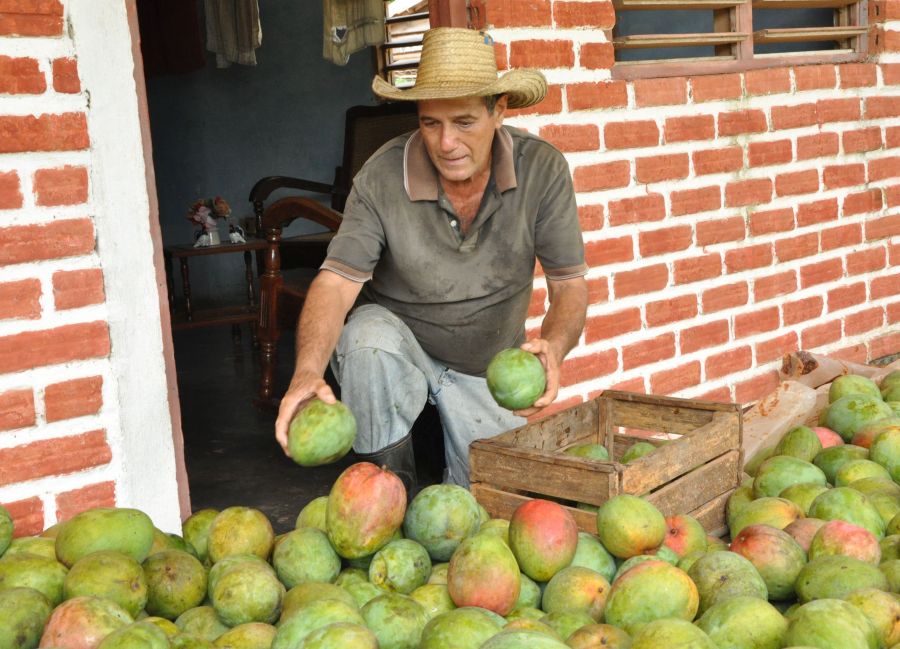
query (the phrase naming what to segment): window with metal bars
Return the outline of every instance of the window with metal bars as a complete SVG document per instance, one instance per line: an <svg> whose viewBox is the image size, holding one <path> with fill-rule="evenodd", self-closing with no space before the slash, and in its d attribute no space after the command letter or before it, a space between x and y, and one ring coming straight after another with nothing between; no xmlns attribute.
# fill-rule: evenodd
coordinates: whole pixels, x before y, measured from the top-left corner
<svg viewBox="0 0 900 649"><path fill-rule="evenodd" d="M429 17L428 0L386 0L385 5L385 43L379 47L379 71L389 83L401 88L412 86L415 82L423 35L429 27Z"/></svg>
<svg viewBox="0 0 900 649"><path fill-rule="evenodd" d="M809 63L859 61L866 54L867 8L864 0L613 0L616 11L616 25L611 35L616 58L613 74L614 78L632 78L687 74L717 73L746 69Z"/></svg>

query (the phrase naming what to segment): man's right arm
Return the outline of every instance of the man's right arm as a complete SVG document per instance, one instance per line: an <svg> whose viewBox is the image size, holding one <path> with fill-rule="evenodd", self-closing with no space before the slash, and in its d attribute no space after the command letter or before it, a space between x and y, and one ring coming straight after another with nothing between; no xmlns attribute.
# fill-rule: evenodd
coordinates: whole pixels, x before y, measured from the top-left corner
<svg viewBox="0 0 900 649"><path fill-rule="evenodd" d="M346 278L328 270L321 270L310 286L299 320L296 336L296 363L291 383L281 402L276 423L276 438L287 455L287 437L290 422L300 407L314 396L328 403L335 403L334 393L324 380L324 373L332 353L336 346L346 317L355 302L363 284Z"/></svg>

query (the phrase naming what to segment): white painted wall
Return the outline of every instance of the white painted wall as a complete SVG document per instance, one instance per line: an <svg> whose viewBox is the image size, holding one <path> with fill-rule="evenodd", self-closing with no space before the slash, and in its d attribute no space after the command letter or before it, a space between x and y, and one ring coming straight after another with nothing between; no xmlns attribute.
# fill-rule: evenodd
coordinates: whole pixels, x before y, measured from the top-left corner
<svg viewBox="0 0 900 649"><path fill-rule="evenodd" d="M165 287L159 287L153 261L154 250L149 200L130 33L125 3L70 0L68 10L82 85L89 97L88 124L91 143L91 177L93 214L97 238L97 253L104 271L108 318L112 345L110 358L113 394L109 394L104 409L118 412L118 426L109 428L119 506L137 507L147 513L161 530L176 532L181 530L173 432L168 398L178 399L174 391L168 393L160 311L160 295L165 295Z"/></svg>

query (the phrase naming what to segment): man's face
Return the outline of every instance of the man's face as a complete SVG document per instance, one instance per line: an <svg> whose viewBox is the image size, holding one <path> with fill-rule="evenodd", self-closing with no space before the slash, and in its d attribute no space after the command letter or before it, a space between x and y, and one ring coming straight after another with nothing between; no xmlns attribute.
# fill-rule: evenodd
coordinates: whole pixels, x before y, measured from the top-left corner
<svg viewBox="0 0 900 649"><path fill-rule="evenodd" d="M452 183L466 182L488 170L494 133L501 124L506 106L506 96L501 96L490 114L481 97L441 100L426 100L418 102L419 127L429 156L442 178Z"/></svg>

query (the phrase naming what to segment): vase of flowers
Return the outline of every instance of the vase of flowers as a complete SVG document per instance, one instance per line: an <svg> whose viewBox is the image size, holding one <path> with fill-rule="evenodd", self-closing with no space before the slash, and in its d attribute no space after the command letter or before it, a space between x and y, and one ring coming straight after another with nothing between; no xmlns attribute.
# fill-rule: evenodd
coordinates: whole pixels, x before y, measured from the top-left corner
<svg viewBox="0 0 900 649"><path fill-rule="evenodd" d="M191 206L187 214L187 219L199 227L195 232L195 242L194 247L202 247L220 244L220 240L217 219L226 219L231 215L231 209L227 202L220 196L196 200Z"/></svg>

